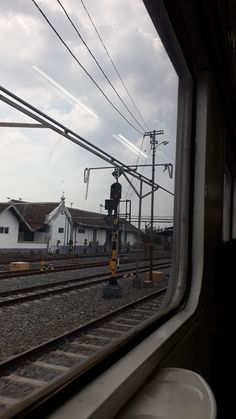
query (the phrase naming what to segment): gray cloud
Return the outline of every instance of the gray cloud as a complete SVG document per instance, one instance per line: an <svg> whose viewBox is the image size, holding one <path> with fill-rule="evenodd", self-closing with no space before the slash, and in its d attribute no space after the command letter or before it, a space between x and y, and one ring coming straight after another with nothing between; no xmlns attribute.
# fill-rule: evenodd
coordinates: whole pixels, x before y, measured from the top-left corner
<svg viewBox="0 0 236 419"><path fill-rule="evenodd" d="M74 130L90 141L128 164L136 163L137 156L124 147L113 138L113 134L122 134L136 145L141 144L141 135L134 130L116 113L60 43L32 3L19 0L11 0L0 3L0 35L1 71L2 85ZM173 142L164 149L172 156L175 154L176 115L178 79L164 50L141 1L109 0L90 1L86 0L86 4L115 62L150 129L165 129L168 137ZM70 143L47 130L9 130L1 130L1 148L2 164L0 170L1 177L8 173L8 182L2 189L0 199L4 201L6 196L21 196L25 199L33 200L58 200L63 188L69 201L88 209L99 210L99 203L109 195L109 184L114 180L108 173L97 172L93 177L97 182L91 182L91 192L88 203L82 198L86 187L83 183L83 171L85 167L103 165L107 164ZM82 63L121 112L135 125L136 124L118 99L93 61L54 0L46 0L38 2ZM139 118L117 77L80 3L76 0L63 0L73 19L112 82L137 118ZM76 98L98 115L98 119L94 118L71 99L42 77L32 67L38 67ZM27 118L0 104L2 120L25 120ZM158 198L158 212L171 211L173 199L158 192L162 199ZM158 177L164 186L173 190L173 182L158 172ZM169 158L159 151L158 158L164 162ZM12 172L7 171L10 159ZM128 187L124 180L124 194ZM144 173L150 174L150 169L145 169ZM144 146L149 149L147 138ZM148 203L144 206L148 212Z"/></svg>

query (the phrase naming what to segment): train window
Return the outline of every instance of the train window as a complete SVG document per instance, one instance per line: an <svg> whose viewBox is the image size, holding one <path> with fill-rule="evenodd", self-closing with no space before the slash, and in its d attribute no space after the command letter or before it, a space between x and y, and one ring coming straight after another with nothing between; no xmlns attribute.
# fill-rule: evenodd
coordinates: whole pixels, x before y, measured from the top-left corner
<svg viewBox="0 0 236 419"><path fill-rule="evenodd" d="M1 107L4 135L1 147L2 162L0 174L8 173L8 182L3 186L0 207L0 221L7 217L14 232L0 247L3 253L11 254L12 272L4 272L1 314L1 334L4 338L1 362L4 373L0 380L0 409L16 415L22 408L26 412L36 404L80 377L82 384L84 375L106 359L109 364L131 348L135 351L134 362L122 368L123 375L114 375L115 387L139 371L146 377L161 358L163 345L174 345L175 330L186 321L194 310L192 306L182 314L182 308L190 302L185 297L190 256L189 237L191 181L190 162L194 152L191 146L193 81L161 0L154 13L150 1L58 1L49 2L32 0L23 6L21 0L15 0L10 4L1 5L0 50L5 59L2 64ZM86 225L87 240L78 236L86 230L77 226ZM126 398L137 388L135 383L127 392ZM228 230L227 213L225 209L225 235ZM21 239L32 234L32 243ZM155 340L149 340L151 332L157 333ZM7 164L10 155L12 163L10 173ZM118 192L110 194L112 184ZM114 390L111 385L102 395ZM6 204L4 196L12 195ZM18 194L27 197L14 199ZM35 268L38 273L32 282ZM19 250L24 261L19 261Z"/></svg>

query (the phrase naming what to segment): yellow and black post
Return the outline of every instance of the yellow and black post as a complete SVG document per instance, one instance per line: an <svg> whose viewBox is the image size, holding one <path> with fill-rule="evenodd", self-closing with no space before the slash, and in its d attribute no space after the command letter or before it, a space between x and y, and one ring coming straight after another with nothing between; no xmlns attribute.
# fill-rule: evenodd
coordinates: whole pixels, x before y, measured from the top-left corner
<svg viewBox="0 0 236 419"><path fill-rule="evenodd" d="M112 238L111 242L112 246L112 252L110 261L109 265L111 270L111 277L109 281L109 285L118 285L116 277L117 267L117 263L118 235L118 214L117 216L118 210L117 212L119 201L116 202L114 202L114 216L113 221Z"/></svg>
<svg viewBox="0 0 236 419"><path fill-rule="evenodd" d="M104 298L118 298L122 296L122 290L118 284L116 276L117 268L118 244L118 235L119 231L118 216L118 210L119 202L121 198L121 192L122 188L117 179L117 181L111 185L110 194L110 199L105 201L105 207L108 211L108 215L113 217L112 220L112 234L111 241L112 249L111 258L109 264L111 271L111 276L108 282L108 284L103 287L103 294Z"/></svg>

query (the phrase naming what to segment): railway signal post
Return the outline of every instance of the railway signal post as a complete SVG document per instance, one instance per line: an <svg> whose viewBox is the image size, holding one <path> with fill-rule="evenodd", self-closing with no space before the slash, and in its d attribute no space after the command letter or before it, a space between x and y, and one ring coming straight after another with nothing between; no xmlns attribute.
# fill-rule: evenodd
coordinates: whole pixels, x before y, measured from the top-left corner
<svg viewBox="0 0 236 419"><path fill-rule="evenodd" d="M119 285L117 281L116 275L117 269L118 243L118 233L119 229L118 220L118 207L121 197L122 189L121 185L118 181L118 177L120 176L120 172L116 170L113 174L116 178L116 182L111 185L110 194L110 199L105 201L105 207L108 211L108 215L112 216L113 211L114 211L112 227L112 237L111 241L112 247L112 251L111 258L109 264L111 271L111 276L108 283L104 286L103 291L103 298L120 298L122 295L122 289Z"/></svg>

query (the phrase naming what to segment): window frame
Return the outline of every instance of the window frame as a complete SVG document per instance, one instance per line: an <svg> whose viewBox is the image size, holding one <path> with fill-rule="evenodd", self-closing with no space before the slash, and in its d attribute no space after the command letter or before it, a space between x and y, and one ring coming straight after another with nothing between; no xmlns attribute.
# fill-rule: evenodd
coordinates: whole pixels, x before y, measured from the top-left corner
<svg viewBox="0 0 236 419"><path fill-rule="evenodd" d="M78 230L78 234L85 234L85 229L79 228Z"/></svg>
<svg viewBox="0 0 236 419"><path fill-rule="evenodd" d="M0 234L9 234L9 227L6 227L0 226Z"/></svg>

